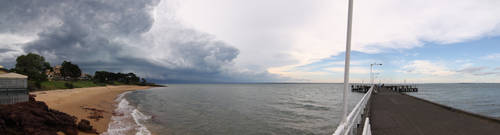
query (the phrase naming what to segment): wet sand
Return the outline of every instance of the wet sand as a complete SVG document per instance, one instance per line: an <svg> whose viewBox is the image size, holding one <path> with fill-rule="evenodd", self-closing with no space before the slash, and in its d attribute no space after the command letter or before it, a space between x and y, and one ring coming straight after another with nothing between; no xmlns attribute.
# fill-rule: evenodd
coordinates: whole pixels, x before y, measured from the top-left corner
<svg viewBox="0 0 500 135"><path fill-rule="evenodd" d="M50 108L64 112L77 117L79 122L81 118L82 119L86 119L90 121L92 126L100 133L104 132L107 130L110 119L116 106L115 107L116 102L114 101L117 97L120 94L127 91L147 89L151 87L147 86L122 85L120 86L92 87L88 88L79 88L73 89L55 90L34 92L30 93L36 95L36 100L45 102ZM100 110L104 111L102 113L103 118L97 119L90 119L89 116L92 116L92 109ZM79 133L84 135L87 133Z"/></svg>

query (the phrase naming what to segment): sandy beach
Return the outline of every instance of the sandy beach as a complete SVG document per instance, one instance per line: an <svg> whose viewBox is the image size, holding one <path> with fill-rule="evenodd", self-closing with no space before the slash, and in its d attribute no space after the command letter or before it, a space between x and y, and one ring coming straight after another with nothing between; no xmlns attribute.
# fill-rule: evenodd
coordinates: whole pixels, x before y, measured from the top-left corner
<svg viewBox="0 0 500 135"><path fill-rule="evenodd" d="M86 119L90 121L92 126L100 133L106 131L115 107L116 102L114 101L117 97L120 94L127 91L136 90L146 89L151 88L148 86L123 85L121 86L115 86L97 87L55 90L34 92L30 93L36 95L36 100L42 101L46 103L50 108L58 110L69 114L77 117L79 122L80 119ZM91 109L102 110L102 114L103 118L97 119L90 119L89 116L92 116L91 112L96 112ZM84 132L79 134L85 134Z"/></svg>

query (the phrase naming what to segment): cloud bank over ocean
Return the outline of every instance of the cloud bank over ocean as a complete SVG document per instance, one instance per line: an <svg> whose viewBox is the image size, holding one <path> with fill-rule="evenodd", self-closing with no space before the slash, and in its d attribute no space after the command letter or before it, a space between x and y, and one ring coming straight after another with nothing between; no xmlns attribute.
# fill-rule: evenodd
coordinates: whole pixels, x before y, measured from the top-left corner
<svg viewBox="0 0 500 135"><path fill-rule="evenodd" d="M0 0L0 64L10 68L14 66L16 57L29 52L34 52L43 55L53 64L57 64L64 60L70 60L78 64L87 72L91 73L97 70L107 70L117 72L135 72L142 76L152 80L170 82L265 82L269 81L310 82L342 82L343 63L344 59L347 1L327 0L298 0L290 2L289 0L151 0L88 0L84 1L72 0L24 0L20 1ZM384 63L383 70L387 80L401 80L409 78L429 83L434 79L458 82L452 78L469 78L471 82L475 80L488 81L499 75L497 70L491 70L500 67L496 60L499 53L496 45L500 39L500 18L497 14L500 10L500 1L496 0L471 1L467 0L415 0L402 2L397 0L382 0L378 1L358 0L354 6L353 41L353 62L357 61L362 63L353 63L353 80L358 81L368 78L369 64L375 62ZM483 67L481 71L474 72L465 68Z"/></svg>
<svg viewBox="0 0 500 135"><path fill-rule="evenodd" d="M64 60L70 60L80 65L85 72L92 72L98 70L107 70L119 72L135 72L142 76L153 80L171 82L235 82L258 81L276 81L285 79L275 75L271 75L264 70L260 71L251 71L234 65L234 59L239 55L239 50L209 34L185 27L176 21L170 9L154 9L160 4L170 4L154 0L137 1L133 0L86 1L70 0L35 0L31 1L2 1L0 16L3 21L0 25L0 37L5 40L14 42L0 42L0 64L12 67L15 62L15 57L30 52L34 52L42 55L54 65Z"/></svg>

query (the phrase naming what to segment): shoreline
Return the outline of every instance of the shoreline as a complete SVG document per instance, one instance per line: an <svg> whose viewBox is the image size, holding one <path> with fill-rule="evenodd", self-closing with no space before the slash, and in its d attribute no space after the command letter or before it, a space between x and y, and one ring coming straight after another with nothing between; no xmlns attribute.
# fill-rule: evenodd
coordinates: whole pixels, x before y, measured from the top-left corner
<svg viewBox="0 0 500 135"><path fill-rule="evenodd" d="M120 94L129 91L148 89L152 86L121 85L119 86L114 86L92 87L85 88L65 89L58 90L42 91L30 92L30 94L36 95L35 99L38 101L43 101L52 109L58 110L74 116L78 118L78 120L85 119L89 120L91 125L96 129L98 133L102 133L106 131L113 115L113 113L116 108L116 104L115 100ZM80 132L79 134L85 135L89 133Z"/></svg>

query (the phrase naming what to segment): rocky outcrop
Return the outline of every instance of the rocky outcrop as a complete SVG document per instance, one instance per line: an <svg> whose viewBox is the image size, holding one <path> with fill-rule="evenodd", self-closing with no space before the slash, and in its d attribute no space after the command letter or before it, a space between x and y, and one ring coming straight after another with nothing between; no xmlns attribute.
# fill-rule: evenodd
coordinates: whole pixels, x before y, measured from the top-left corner
<svg viewBox="0 0 500 135"><path fill-rule="evenodd" d="M13 135L55 135L59 132L63 132L67 135L77 135L79 128L81 131L95 133L95 131L87 120L80 121L81 125L77 125L76 122L77 118L62 112L48 108L48 107L44 102L36 101L31 94L29 102L20 103L8 105L0 105L0 134Z"/></svg>
<svg viewBox="0 0 500 135"><path fill-rule="evenodd" d="M90 125L90 121L86 120L87 119L82 119L78 124L77 126L79 130L84 132L91 133L97 133L95 129L94 130L93 126Z"/></svg>

